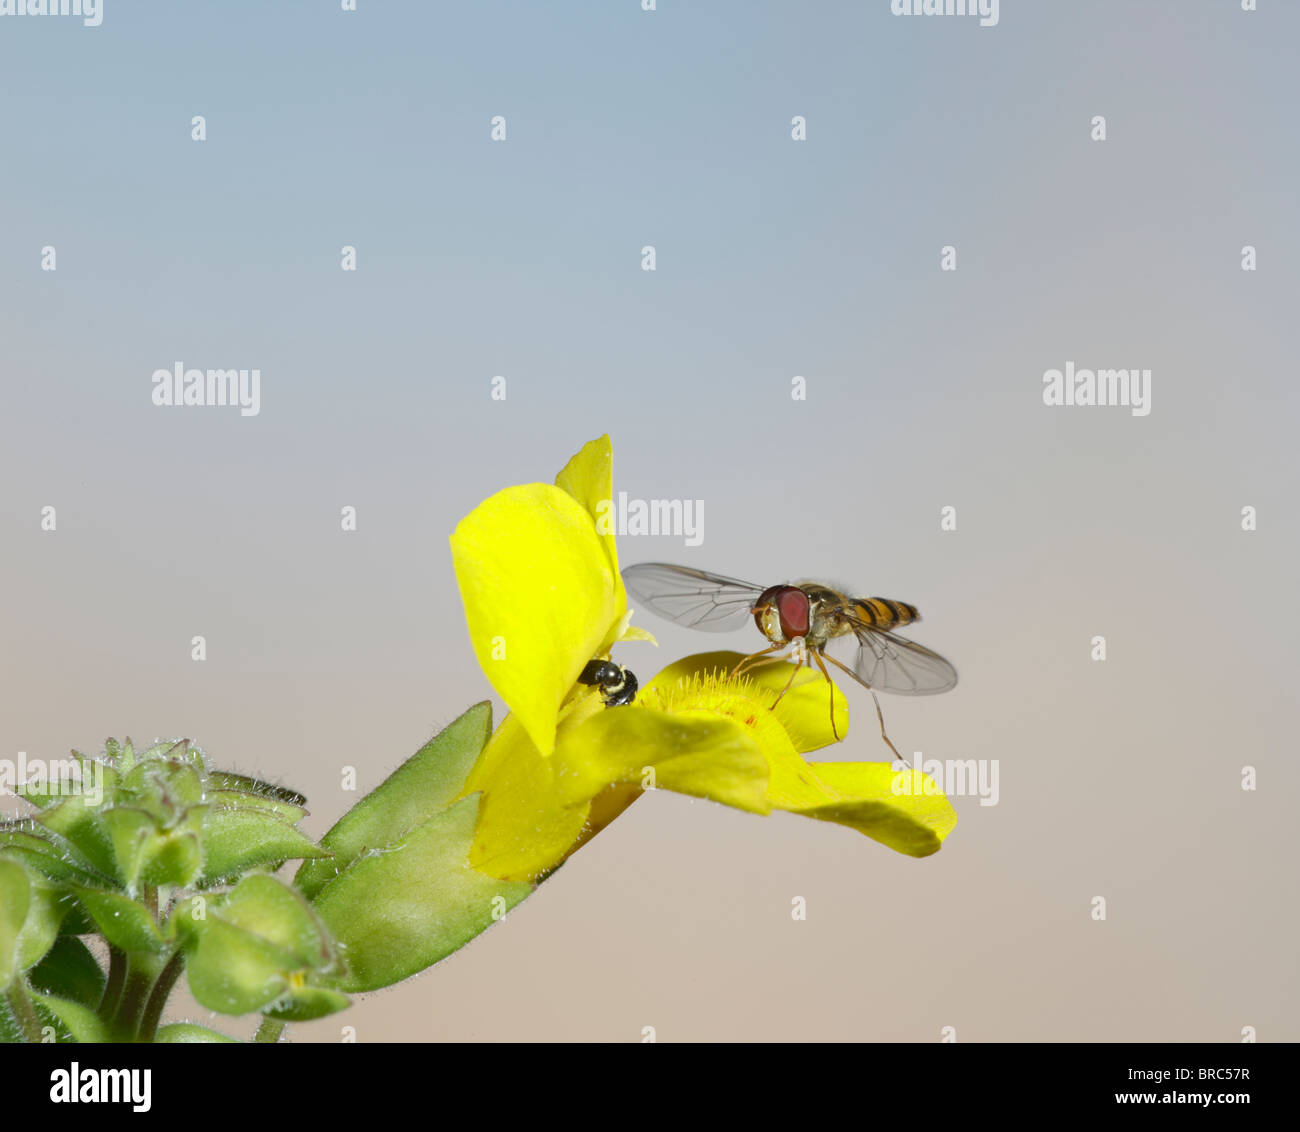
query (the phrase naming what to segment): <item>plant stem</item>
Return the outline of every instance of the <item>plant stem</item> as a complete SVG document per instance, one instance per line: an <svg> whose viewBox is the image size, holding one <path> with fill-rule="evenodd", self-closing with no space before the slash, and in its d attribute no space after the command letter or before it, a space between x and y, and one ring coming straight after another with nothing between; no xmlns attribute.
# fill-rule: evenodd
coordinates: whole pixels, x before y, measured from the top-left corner
<svg viewBox="0 0 1300 1132"><path fill-rule="evenodd" d="M184 966L182 953L177 951L169 960L160 973L150 992L140 1019L137 1039L141 1042L154 1042L156 1035L157 1027L169 996Z"/></svg>
<svg viewBox="0 0 1300 1132"><path fill-rule="evenodd" d="M125 979L127 960L125 952L110 943L109 948L110 961L108 973L98 1012L101 1017L106 1019L112 1016L118 1005Z"/></svg>
<svg viewBox="0 0 1300 1132"><path fill-rule="evenodd" d="M273 1043L277 1042L286 1025L283 1021L264 1016L255 1036L255 1042L262 1043Z"/></svg>
<svg viewBox="0 0 1300 1132"><path fill-rule="evenodd" d="M128 957L127 970L121 998L113 1015L110 1025L117 1042L137 1042L141 1018L154 985L158 970L151 956L136 955Z"/></svg>
<svg viewBox="0 0 1300 1132"><path fill-rule="evenodd" d="M6 996L16 1021L28 1042L38 1044L42 1042L43 1036L41 1023L30 998L27 993L24 978L18 975L11 984Z"/></svg>

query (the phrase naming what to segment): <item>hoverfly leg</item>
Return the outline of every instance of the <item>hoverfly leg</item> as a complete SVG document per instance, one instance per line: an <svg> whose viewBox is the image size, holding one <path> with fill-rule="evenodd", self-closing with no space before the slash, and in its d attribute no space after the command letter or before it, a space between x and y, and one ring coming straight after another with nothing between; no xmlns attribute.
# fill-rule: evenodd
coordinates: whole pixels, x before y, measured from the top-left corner
<svg viewBox="0 0 1300 1132"><path fill-rule="evenodd" d="M775 644L742 659L729 673L728 679L734 679L745 669L756 662L765 663L769 661L759 661L758 658L763 657L767 654L785 648L787 644ZM771 661L780 658L768 658Z"/></svg>
<svg viewBox="0 0 1300 1132"><path fill-rule="evenodd" d="M834 686L823 660L823 654L818 650L813 650L813 654L822 673L831 689L830 702L830 719L833 735L837 743L843 739L838 735L835 718Z"/></svg>
<svg viewBox="0 0 1300 1132"><path fill-rule="evenodd" d="M882 711L878 699L874 690L871 690L877 713L882 738L894 754L898 762L902 763L903 768L909 768L910 765L893 744L886 734Z"/></svg>
<svg viewBox="0 0 1300 1132"><path fill-rule="evenodd" d="M825 658L838 667L871 692L875 705L882 738L898 760L906 766L907 762L886 734L882 710L875 692L865 681L845 665L827 652Z"/></svg>
<svg viewBox="0 0 1300 1132"><path fill-rule="evenodd" d="M789 690L806 660L806 654L803 659L793 664L790 677L783 689L770 706L769 710L774 710L784 696Z"/></svg>

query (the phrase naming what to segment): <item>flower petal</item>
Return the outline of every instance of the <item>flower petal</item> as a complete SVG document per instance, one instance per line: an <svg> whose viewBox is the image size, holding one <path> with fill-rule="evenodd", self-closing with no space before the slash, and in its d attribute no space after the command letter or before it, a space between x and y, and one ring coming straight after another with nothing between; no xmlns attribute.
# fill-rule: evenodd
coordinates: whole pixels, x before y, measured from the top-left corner
<svg viewBox="0 0 1300 1132"><path fill-rule="evenodd" d="M558 792L571 803L585 802L613 783L643 784L651 767L655 787L712 800L744 810L766 814L771 808L767 801L768 761L752 731L731 719L701 710L670 714L647 708L629 707L605 711L562 736L555 753Z"/></svg>
<svg viewBox="0 0 1300 1132"><path fill-rule="evenodd" d="M643 690L637 702L679 711L687 704L705 709L713 699L713 707L755 727L769 769L767 799L770 807L848 826L902 853L921 857L935 852L956 823L956 812L931 779L918 772L895 772L890 763L805 762L800 753L829 745L834 739L829 718L833 702L839 736L848 734L848 705L837 687L830 693L821 672L804 667L770 715L792 742L782 743L764 725L763 713L741 717L738 712L745 704L767 706L791 678L789 664L771 664L746 672L735 682L724 678L742 657L739 653L718 652L688 657L662 670Z"/></svg>
<svg viewBox="0 0 1300 1132"><path fill-rule="evenodd" d="M791 679L792 667L789 663L774 663L747 670L735 683L728 680L729 673L745 655L737 652L719 651L688 656L666 667L640 689L639 700L648 706L662 706L670 709L673 704L689 702L707 706L707 696L697 700L689 689L719 684L719 692L729 691L768 710L772 702ZM816 669L804 667L795 676L789 690L771 711L788 735L799 753L820 749L837 741L831 723L831 711L835 712L835 727L841 740L847 736L849 724L848 705L843 693ZM719 696L717 706L728 711L725 694Z"/></svg>
<svg viewBox="0 0 1300 1132"><path fill-rule="evenodd" d="M601 652L613 627L620 623L627 606L620 576L611 571L609 554L586 509L568 492L544 483L510 487L488 498L459 523L451 538L453 559L474 651L487 677L543 755L553 751L558 710L586 663Z"/></svg>
<svg viewBox="0 0 1300 1132"><path fill-rule="evenodd" d="M917 858L935 853L958 820L955 810L930 777L914 770L895 771L888 763L805 763L800 759L795 763L773 764L768 796L773 807L820 820L846 825L897 851Z"/></svg>
<svg viewBox="0 0 1300 1132"><path fill-rule="evenodd" d="M540 753L520 721L512 714L502 722L467 779L462 796L482 791L469 862L474 869L501 880L532 880L559 864L581 837L590 806L586 800L571 802L558 792L555 760Z"/></svg>
<svg viewBox="0 0 1300 1132"><path fill-rule="evenodd" d="M628 624L622 631L617 639L622 642L637 641L646 642L657 645L657 639L648 631L640 627Z"/></svg>
<svg viewBox="0 0 1300 1132"><path fill-rule="evenodd" d="M612 501L612 444L607 434L586 444L568 463L555 479L556 486L564 490L587 510L603 542L624 606L627 600L619 571L615 534L609 521L609 513Z"/></svg>

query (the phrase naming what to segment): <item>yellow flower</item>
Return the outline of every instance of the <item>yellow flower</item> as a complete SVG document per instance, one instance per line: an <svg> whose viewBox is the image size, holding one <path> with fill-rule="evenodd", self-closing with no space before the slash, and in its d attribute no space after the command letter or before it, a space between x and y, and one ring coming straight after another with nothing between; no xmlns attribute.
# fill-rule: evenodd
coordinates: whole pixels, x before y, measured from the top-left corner
<svg viewBox="0 0 1300 1132"><path fill-rule="evenodd" d="M538 483L507 488L490 497L462 520L451 537L453 559L473 648L491 684L511 709L512 717L543 755L552 754L560 711L575 690L578 674L590 659L607 655L614 642L627 639L653 639L638 630L628 630L627 595L619 572L614 536L597 534L594 511L601 499L609 499L612 486L612 451L607 435L586 445L558 475L555 486Z"/></svg>
<svg viewBox="0 0 1300 1132"><path fill-rule="evenodd" d="M584 666L620 641L652 638L631 626L613 535L597 528L597 507L612 497L612 455L608 436L587 444L551 484L511 487L486 500L459 524L450 541L472 643L488 679L511 710L483 751L465 783L463 794L482 793L469 864L496 878L535 880L550 871L649 788L671 789L760 814L783 810L850 826L903 853L920 857L936 851L957 820L951 806L924 776L916 775L902 789L889 763L807 763L802 754L834 743L824 676L806 668L772 711L790 670L770 665L739 681L726 678L740 655L720 653L691 657L672 665L643 687L633 705L606 709L598 691L576 682ZM838 734L847 733L847 706L841 693L830 687Z"/></svg>

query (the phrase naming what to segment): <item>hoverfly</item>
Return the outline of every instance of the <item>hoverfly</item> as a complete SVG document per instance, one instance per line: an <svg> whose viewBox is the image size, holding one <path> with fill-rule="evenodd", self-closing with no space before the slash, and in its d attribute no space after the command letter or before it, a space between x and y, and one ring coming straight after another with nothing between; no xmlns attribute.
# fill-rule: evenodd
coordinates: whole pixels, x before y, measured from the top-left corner
<svg viewBox="0 0 1300 1132"><path fill-rule="evenodd" d="M736 629L751 616L771 645L742 659L730 673L733 678L751 666L790 659L795 669L772 707L786 694L801 666L815 663L830 684L831 678L824 662L829 661L872 692L883 739L900 761L904 760L886 734L877 691L908 695L942 694L957 684L957 670L939 654L894 634L893 629L920 620L917 608L907 603L883 598L855 598L825 584L806 582L765 587L687 567L648 562L626 568L622 573L627 590L649 609L671 621L695 629L720 632ZM825 651L831 641L852 636L858 644L851 668ZM832 733L838 738L831 696Z"/></svg>
<svg viewBox="0 0 1300 1132"><path fill-rule="evenodd" d="M634 701L639 684L634 674L628 669L609 661L596 658L588 663L578 677L578 683L599 688L605 707L613 707L629 705Z"/></svg>

